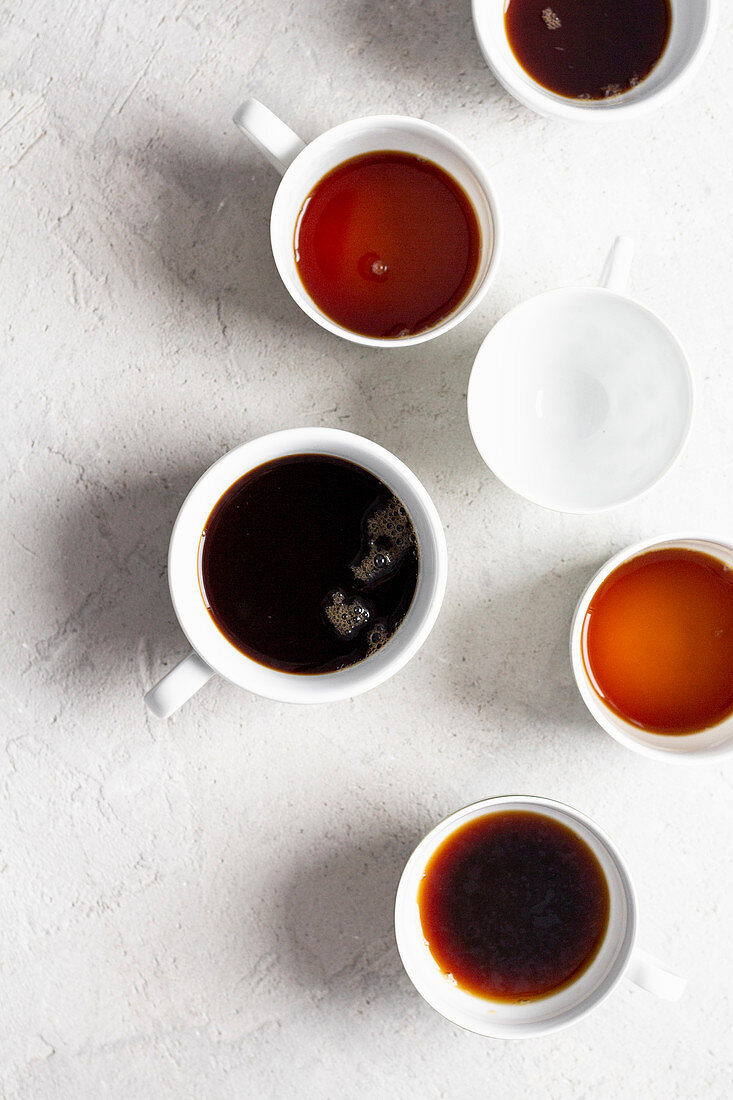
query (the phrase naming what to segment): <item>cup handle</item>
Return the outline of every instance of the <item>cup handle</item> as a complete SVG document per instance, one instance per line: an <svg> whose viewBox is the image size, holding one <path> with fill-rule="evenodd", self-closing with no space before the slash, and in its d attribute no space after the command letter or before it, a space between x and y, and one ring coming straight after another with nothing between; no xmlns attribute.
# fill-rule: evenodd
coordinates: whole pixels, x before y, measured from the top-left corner
<svg viewBox="0 0 733 1100"><path fill-rule="evenodd" d="M674 973L652 955L645 951L638 948L634 950L626 976L637 985L660 998L669 1001L677 1001L682 997L687 984L685 979Z"/></svg>
<svg viewBox="0 0 733 1100"><path fill-rule="evenodd" d="M159 718L168 718L191 697L214 675L214 671L202 659L196 652L192 651L171 670L153 687L144 695L144 701L152 713Z"/></svg>
<svg viewBox="0 0 733 1100"><path fill-rule="evenodd" d="M614 241L604 263L599 282L599 286L621 294L625 293L628 282L634 251L634 240L627 236L619 236Z"/></svg>
<svg viewBox="0 0 733 1100"><path fill-rule="evenodd" d="M233 121L281 174L285 173L288 167L305 146L304 142L283 122L271 111L255 98L249 98L242 103L233 116Z"/></svg>

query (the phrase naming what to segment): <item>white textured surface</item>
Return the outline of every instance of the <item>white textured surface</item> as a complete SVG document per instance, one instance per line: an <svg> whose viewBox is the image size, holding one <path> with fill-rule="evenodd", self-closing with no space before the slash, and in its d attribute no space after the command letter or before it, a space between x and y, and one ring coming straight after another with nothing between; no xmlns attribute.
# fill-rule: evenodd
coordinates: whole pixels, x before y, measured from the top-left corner
<svg viewBox="0 0 733 1100"><path fill-rule="evenodd" d="M592 723L572 684L566 638L572 607L588 576L615 548L674 527L733 532L731 247L733 18L727 9L707 70L688 97L647 120L600 131L539 120L496 89L473 40L467 5L425 0L284 3L11 0L3 11L2 186L4 621L1 867L3 1097L12 1098L452 1098L721 1097L731 1095L732 766L667 768L626 753ZM192 479L226 448L266 430L307 423L342 426L369 436L398 453L431 489L446 526L453 567L444 611L425 649L397 679L352 702L307 711L265 702L215 681L168 724L146 716L142 692L186 650L168 601L164 562L170 524ZM685 1001L667 1006L628 985L573 1031L525 1045L485 1041L451 1027L422 1003L402 972L393 942L390 907L401 866L415 842L439 817L476 798L517 790L566 800L599 821L628 855L642 904L642 942L691 977ZM504 208L507 249L487 302L459 329L411 352L369 352L325 334L303 316L279 286L269 251L267 220L277 176L229 123L233 107L247 93L259 95L307 138L348 117L385 111L417 114L447 127L468 143L490 171ZM490 324L511 306L546 287L595 280L611 238L622 231L638 240L631 290L672 325L689 352L698 387L697 421L680 466L649 496L608 516L562 517L521 502L490 476L471 443L463 398L472 358Z"/></svg>

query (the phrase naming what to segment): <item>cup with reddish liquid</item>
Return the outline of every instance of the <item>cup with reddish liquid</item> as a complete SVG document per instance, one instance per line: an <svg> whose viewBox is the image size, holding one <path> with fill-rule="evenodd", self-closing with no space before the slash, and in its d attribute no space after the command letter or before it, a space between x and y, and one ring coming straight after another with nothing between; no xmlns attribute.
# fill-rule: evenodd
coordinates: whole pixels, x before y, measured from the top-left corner
<svg viewBox="0 0 733 1100"><path fill-rule="evenodd" d="M666 1000L679 1000L686 983L637 946L637 901L630 874L620 853L601 829L576 809L534 795L488 798L452 814L426 835L407 862L398 887L395 908L395 927L398 949L409 978L426 1001L449 1020L477 1034L498 1038L522 1038L548 1034L573 1024L605 1000L624 977Z"/></svg>
<svg viewBox="0 0 733 1100"><path fill-rule="evenodd" d="M594 718L616 741L644 755L673 762L694 763L714 759L733 751L733 546L725 540L694 535L679 535L645 540L614 555L591 580L580 599L573 618L570 640L572 666L579 691Z"/></svg>
<svg viewBox="0 0 733 1100"><path fill-rule="evenodd" d="M479 162L461 142L439 127L419 119L400 116L372 116L341 124L307 144L258 100L247 99L235 113L234 121L283 176L274 200L271 218L271 243L276 266L287 289L306 314L329 331L359 344L381 347L407 347L437 337L463 320L484 298L497 268L500 246L499 216L494 192Z"/></svg>

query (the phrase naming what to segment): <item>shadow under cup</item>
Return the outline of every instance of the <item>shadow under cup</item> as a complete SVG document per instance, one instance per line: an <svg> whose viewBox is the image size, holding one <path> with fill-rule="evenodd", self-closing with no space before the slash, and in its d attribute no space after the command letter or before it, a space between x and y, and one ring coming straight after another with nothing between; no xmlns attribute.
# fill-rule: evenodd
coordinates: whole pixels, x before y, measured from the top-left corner
<svg viewBox="0 0 733 1100"><path fill-rule="evenodd" d="M271 215L271 241L274 258L281 277L290 294L309 316L331 332L358 343L384 347L412 345L433 338L457 324L478 305L487 290L498 263L499 251L498 211L492 189L479 163L461 143L439 127L421 120L398 116L374 116L342 124L317 137L300 152L287 170L276 193ZM315 303L303 286L295 261L294 240L297 222L305 199L324 176L346 161L371 152L400 152L424 158L436 164L460 184L475 212L480 234L479 260L473 281L452 313L430 328L411 336L388 338L366 336L346 329L329 318ZM416 232L420 231L420 213L416 211Z"/></svg>
<svg viewBox="0 0 733 1100"><path fill-rule="evenodd" d="M397 458L372 441L336 429L291 429L251 441L229 452L205 472L186 498L172 532L169 554L169 582L172 601L180 624L194 650L213 671L248 691L283 702L322 703L355 696L381 683L405 665L425 641L440 610L446 582L447 554L442 526L430 496L414 474ZM199 555L203 531L213 508L230 486L251 470L275 458L308 453L329 455L350 461L374 474L397 496L409 513L417 540L419 563L416 589L408 611L392 637L376 652L351 666L335 671L303 675L276 670L247 657L219 631L204 602L199 579Z"/></svg>
<svg viewBox="0 0 733 1100"><path fill-rule="evenodd" d="M458 811L436 826L415 849L405 868L398 888L395 907L395 929L398 949L408 975L418 991L430 1005L449 1020L472 1032L496 1038L518 1038L544 1034L569 1026L603 1001L622 977L633 950L636 933L636 903L631 879L620 857L604 834L583 815L569 807L537 797L513 796L485 800ZM431 856L448 837L468 822L495 812L502 813L508 811L534 812L551 818L568 827L588 845L601 866L609 890L609 916L605 936L593 961L575 982L555 993L524 1003L509 1003L478 996L460 988L437 965L424 938L418 903L418 890Z"/></svg>

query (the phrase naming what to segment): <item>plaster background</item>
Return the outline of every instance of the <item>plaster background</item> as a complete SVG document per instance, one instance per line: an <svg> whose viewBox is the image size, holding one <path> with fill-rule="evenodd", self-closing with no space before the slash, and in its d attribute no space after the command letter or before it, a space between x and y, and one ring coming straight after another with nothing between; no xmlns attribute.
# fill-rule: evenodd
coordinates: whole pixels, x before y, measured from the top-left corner
<svg viewBox="0 0 733 1100"><path fill-rule="evenodd" d="M590 720L573 684L567 654L568 620L587 578L612 552L644 536L680 528L733 535L731 309L733 15L726 8L707 67L688 95L647 119L603 129L543 121L498 89L477 51L467 3L409 0L190 2L13 0L2 8L0 285L3 299L2 474L3 647L0 859L2 1095L12 1100L71 1098L498 1098L729 1097L732 939L731 765L674 769L625 752ZM446 528L452 567L445 606L429 642L404 672L367 696L325 708L295 709L248 696L217 680L167 723L146 714L142 693L187 651L169 603L164 568L170 526L189 487L204 468L237 442L299 423L338 426L372 437L407 461L432 493ZM598 821L626 852L641 898L641 942L690 977L686 999L669 1006L628 985L575 1029L524 1045L479 1039L446 1023L420 1000L402 970L392 938L391 905L401 867L416 842L442 815L480 797L517 790L569 801ZM401 351L367 351L326 334L302 315L280 286L269 250L268 215L278 176L229 122L244 95L259 96L307 139L343 119L376 112L417 114L454 131L490 171L505 215L505 255L490 296L464 325L433 343ZM543 288L595 281L612 237L623 231L638 242L630 291L669 321L690 354L698 391L696 424L681 463L642 500L597 518L562 516L525 503L492 478L472 445L464 409L470 364L487 329L510 307Z"/></svg>

